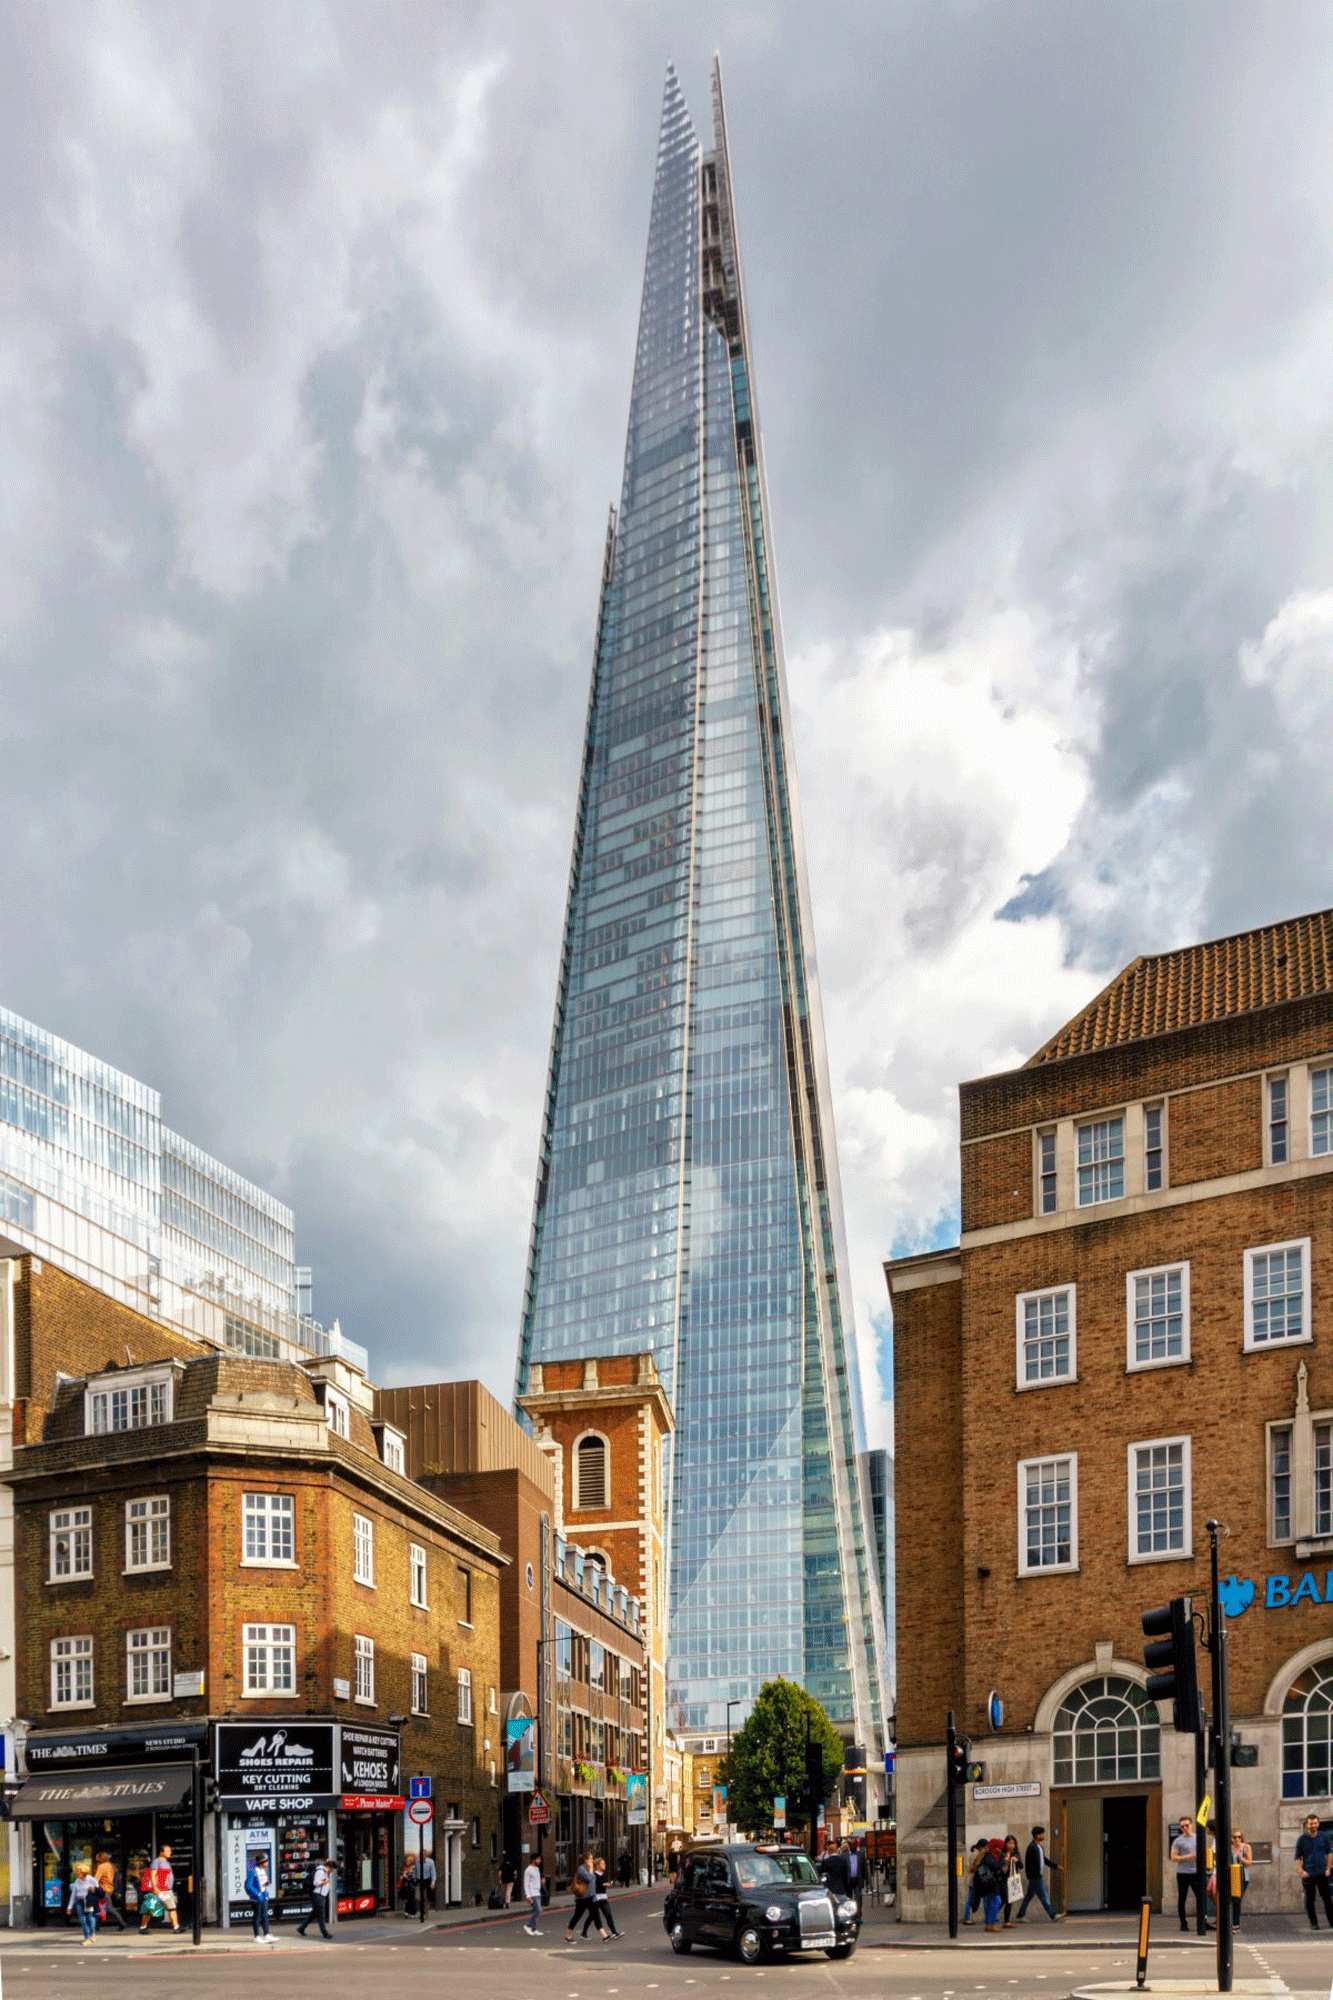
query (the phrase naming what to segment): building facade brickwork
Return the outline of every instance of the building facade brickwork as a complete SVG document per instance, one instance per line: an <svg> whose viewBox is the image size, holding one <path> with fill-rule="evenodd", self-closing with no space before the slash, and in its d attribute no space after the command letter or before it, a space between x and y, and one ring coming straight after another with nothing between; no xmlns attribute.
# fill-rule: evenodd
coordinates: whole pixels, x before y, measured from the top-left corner
<svg viewBox="0 0 1333 2000"><path fill-rule="evenodd" d="M1132 1906L1143 1889L1159 1899L1171 1824L1193 1801L1193 1744L1152 1715L1143 1693L1141 1611L1177 1595L1207 1596L1209 1516L1223 1522L1222 1573L1235 1578L1230 1636L1231 1719L1259 1762L1234 1772L1235 1818L1257 1849L1250 1898L1258 1909L1299 1906L1291 1849L1307 1808L1333 1820L1333 1776L1319 1718L1333 1688L1333 1117L1333 990L1121 1044L1112 988L1099 1046L962 1087L961 1244L887 1266L894 1311L899 1667L899 1824L903 1915L942 1915L945 1883L939 1823L945 1710L953 1706L989 1782L1032 1788L1011 1803L968 1788L967 1837L1048 1825L1070 1907ZM1260 954L1272 945L1255 933L1232 944ZM1004 1701L1002 1727L986 1722L992 1693Z"/></svg>

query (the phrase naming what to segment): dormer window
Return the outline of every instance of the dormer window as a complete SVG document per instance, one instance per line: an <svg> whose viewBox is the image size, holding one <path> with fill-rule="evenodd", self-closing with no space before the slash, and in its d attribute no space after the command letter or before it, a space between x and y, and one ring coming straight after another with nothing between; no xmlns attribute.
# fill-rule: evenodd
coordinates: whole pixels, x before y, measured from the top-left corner
<svg viewBox="0 0 1333 2000"><path fill-rule="evenodd" d="M164 1425L172 1421L173 1377L170 1370L151 1375L136 1372L132 1377L113 1378L101 1377L89 1383L86 1393L85 1428L87 1434L105 1434Z"/></svg>
<svg viewBox="0 0 1333 2000"><path fill-rule="evenodd" d="M382 1461L387 1468L401 1474L405 1474L405 1441L401 1433L385 1425L381 1432L381 1449Z"/></svg>
<svg viewBox="0 0 1333 2000"><path fill-rule="evenodd" d="M332 1387L326 1386L324 1392L324 1404L327 1428L345 1439L350 1437L350 1410L346 1397Z"/></svg>

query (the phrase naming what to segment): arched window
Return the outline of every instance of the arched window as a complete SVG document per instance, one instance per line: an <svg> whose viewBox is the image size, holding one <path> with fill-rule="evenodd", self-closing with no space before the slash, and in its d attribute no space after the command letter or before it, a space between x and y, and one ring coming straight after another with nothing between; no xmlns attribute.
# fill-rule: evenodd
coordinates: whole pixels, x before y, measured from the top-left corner
<svg viewBox="0 0 1333 2000"><path fill-rule="evenodd" d="M597 1433L585 1433L576 1443L574 1455L574 1506L576 1510L607 1507L609 1489L607 1440Z"/></svg>
<svg viewBox="0 0 1333 2000"><path fill-rule="evenodd" d="M585 1565L599 1569L605 1578L610 1579L612 1575L611 1565L606 1553L597 1547L584 1549Z"/></svg>
<svg viewBox="0 0 1333 2000"><path fill-rule="evenodd" d="M1333 1781L1333 1659L1326 1659L1307 1668L1293 1683L1283 1702L1283 1767L1282 1794L1284 1798L1326 1797Z"/></svg>
<svg viewBox="0 0 1333 2000"><path fill-rule="evenodd" d="M1071 1691L1057 1713L1053 1727L1054 1781L1057 1786L1157 1780L1160 1776L1160 1728L1157 1708L1138 1684L1114 1675L1093 1678Z"/></svg>

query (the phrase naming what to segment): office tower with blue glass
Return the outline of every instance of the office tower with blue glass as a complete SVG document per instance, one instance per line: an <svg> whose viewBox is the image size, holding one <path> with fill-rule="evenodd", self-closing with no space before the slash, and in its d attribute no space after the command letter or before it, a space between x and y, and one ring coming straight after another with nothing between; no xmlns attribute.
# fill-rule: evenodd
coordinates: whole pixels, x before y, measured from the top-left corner
<svg viewBox="0 0 1333 2000"><path fill-rule="evenodd" d="M780 1674L806 1685L858 1744L882 1741L884 1640L863 1454L864 1439L808 895L791 757L790 723L720 75L713 69L713 148L702 151L674 73L666 79L621 496L607 539L519 1349L516 1392L526 1392L533 1367L551 1358L652 1350L677 1417L668 1492L668 1725L687 1735L739 1722L763 1681Z"/></svg>
<svg viewBox="0 0 1333 2000"><path fill-rule="evenodd" d="M0 1008L0 1258L32 1252L136 1310L204 1340L262 1358L340 1354L365 1370L365 1349L312 1319L309 1269L296 1266L294 1214L284 1203L164 1125L157 1090L7 1009Z"/></svg>

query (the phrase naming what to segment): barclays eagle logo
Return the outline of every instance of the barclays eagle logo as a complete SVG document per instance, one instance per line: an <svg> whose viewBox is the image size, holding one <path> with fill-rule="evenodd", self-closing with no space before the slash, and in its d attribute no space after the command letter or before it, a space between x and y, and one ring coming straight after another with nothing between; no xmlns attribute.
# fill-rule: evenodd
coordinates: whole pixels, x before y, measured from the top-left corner
<svg viewBox="0 0 1333 2000"><path fill-rule="evenodd" d="M1233 1574L1222 1581L1219 1587L1219 1597L1223 1610L1228 1618L1236 1618L1243 1614L1254 1602L1255 1590L1253 1582L1247 1578L1240 1578Z"/></svg>

